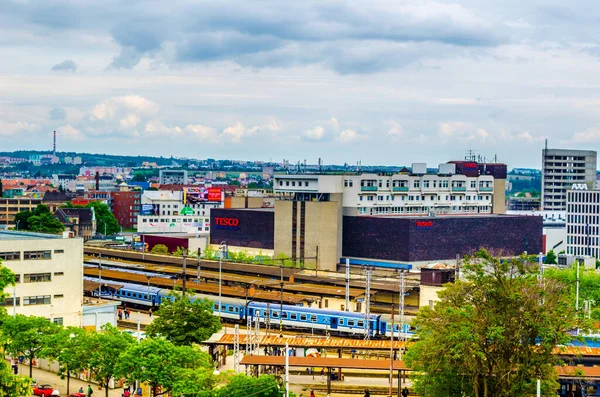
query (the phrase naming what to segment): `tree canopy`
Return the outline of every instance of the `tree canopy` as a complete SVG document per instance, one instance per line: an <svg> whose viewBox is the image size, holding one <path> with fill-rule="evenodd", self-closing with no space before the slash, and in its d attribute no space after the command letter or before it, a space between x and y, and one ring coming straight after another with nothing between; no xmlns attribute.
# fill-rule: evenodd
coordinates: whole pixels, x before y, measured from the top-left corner
<svg viewBox="0 0 600 397"><path fill-rule="evenodd" d="M554 251L552 250L551 250L547 252L546 257L544 263L547 264L556 264L557 262L557 257Z"/></svg>
<svg viewBox="0 0 600 397"><path fill-rule="evenodd" d="M14 375L6 360L0 360L0 397L14 397L32 394L31 393L31 380L26 377ZM4 301L6 296L4 293L5 288L15 283L15 275L11 270L3 266L2 265L2 261L0 259L0 301ZM5 308L0 306L0 322L1 324L7 315ZM3 328L0 328L0 338L3 347L6 339L6 337ZM0 353L3 357L6 352L2 346L0 349Z"/></svg>
<svg viewBox="0 0 600 397"><path fill-rule="evenodd" d="M89 356L91 337L85 330L79 327L70 326L61 329L56 333L50 336L45 342L44 351L44 355L49 358L55 360L59 363L59 368L58 373L61 378L67 378L67 395L70 390L70 372L79 373L89 367Z"/></svg>
<svg viewBox="0 0 600 397"><path fill-rule="evenodd" d="M584 307L584 301L589 300L597 305L600 304L600 275L593 269L585 270L583 266L580 266L579 301L580 309ZM576 296L576 265L566 269L550 268L544 270L544 277L555 280L568 286L567 291L570 294L572 302L575 302ZM590 312L593 319L600 322L600 308L595 308Z"/></svg>
<svg viewBox="0 0 600 397"><path fill-rule="evenodd" d="M415 323L418 340L407 353L407 364L423 376L414 376L415 388L423 395L451 395L481 397L511 397L530 396L534 394L535 379L543 380L543 396L555 395L557 377L554 367L558 359L552 352L557 345L567 343L571 338L569 332L579 326L574 309L574 303L564 282L549 278L538 279L540 265L526 261L525 257L501 260L482 250L465 260L462 279L447 287L439 293L440 300L433 309L426 307L421 308Z"/></svg>
<svg viewBox="0 0 600 397"><path fill-rule="evenodd" d="M15 222L18 226L18 230L27 230L44 233L61 233L64 229L64 225L57 219L54 216L46 205L39 204L34 211L21 211L15 215Z"/></svg>
<svg viewBox="0 0 600 397"><path fill-rule="evenodd" d="M109 205L99 202L92 202L88 204L87 203L86 208L94 208L95 215L97 224L96 230L100 233L105 235L109 235L117 233L121 230L117 220L114 215L111 211Z"/></svg>
<svg viewBox="0 0 600 397"><path fill-rule="evenodd" d="M116 327L106 324L103 327L101 332L91 334L89 356L89 366L93 376L100 385L105 388L106 397L108 397L108 384L111 378L117 373L117 369L119 365L119 355L136 341L131 335L119 331Z"/></svg>
<svg viewBox="0 0 600 397"><path fill-rule="evenodd" d="M153 397L169 393L173 395L193 395L203 391L211 390L213 386L212 376L213 366L209 355L193 347L187 346L178 346L162 338L157 339L147 338L136 344L131 345L120 357L117 373L125 377L131 382L139 380L150 385Z"/></svg>
<svg viewBox="0 0 600 397"><path fill-rule="evenodd" d="M171 299L164 300L159 308L158 315L154 320L146 329L147 334L151 336L161 336L177 345L190 345L196 343L200 343L210 338L210 336L221 329L221 324L218 317L213 315L213 302L206 299L200 299L191 301L189 297L178 292L173 292L170 296Z"/></svg>
<svg viewBox="0 0 600 397"><path fill-rule="evenodd" d="M21 356L25 356L29 361L29 376L32 377L33 359L45 357L44 343L45 339L58 332L59 326L43 317L31 316L26 316L18 313L16 316L6 316L0 319L3 331L2 342L6 352L10 353L12 357Z"/></svg>

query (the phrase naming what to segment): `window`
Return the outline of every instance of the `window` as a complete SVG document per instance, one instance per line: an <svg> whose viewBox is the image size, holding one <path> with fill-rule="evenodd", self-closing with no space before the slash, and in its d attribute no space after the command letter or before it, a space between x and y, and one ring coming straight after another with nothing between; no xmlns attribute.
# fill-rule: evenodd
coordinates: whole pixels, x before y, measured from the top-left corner
<svg viewBox="0 0 600 397"><path fill-rule="evenodd" d="M309 186L309 182L307 181L305 181L305 186L308 187Z"/></svg>
<svg viewBox="0 0 600 397"><path fill-rule="evenodd" d="M423 183L423 187L425 188L429 188L430 184L430 181L428 180L424 180Z"/></svg>
<svg viewBox="0 0 600 397"><path fill-rule="evenodd" d="M50 250L46 250L44 251L25 251L24 254L24 260L36 260L47 259L51 259L51 252Z"/></svg>
<svg viewBox="0 0 600 397"><path fill-rule="evenodd" d="M290 313L290 319L293 320L297 320L297 314L295 313Z"/></svg>
<svg viewBox="0 0 600 397"><path fill-rule="evenodd" d="M20 252L0 252L0 259L3 260L9 261L12 260L20 260Z"/></svg>
<svg viewBox="0 0 600 397"><path fill-rule="evenodd" d="M324 307L327 308L329 307L329 303L328 299L324 299Z"/></svg>
<svg viewBox="0 0 600 397"><path fill-rule="evenodd" d="M15 281L16 283L20 283L21 282L20 275L21 274L15 274Z"/></svg>
<svg viewBox="0 0 600 397"><path fill-rule="evenodd" d="M339 320L339 325L344 325L344 323L345 319L341 318ZM343 308L342 309L343 311Z"/></svg>
<svg viewBox="0 0 600 397"><path fill-rule="evenodd" d="M46 282L52 281L51 280L51 273L35 273L33 274L25 274L24 277L24 283Z"/></svg>
<svg viewBox="0 0 600 397"><path fill-rule="evenodd" d="M420 180L414 180L413 183L413 187L416 188L420 188Z"/></svg>
<svg viewBox="0 0 600 397"><path fill-rule="evenodd" d="M65 296L62 294L56 294L55 293L54 298L62 298Z"/></svg>
<svg viewBox="0 0 600 397"><path fill-rule="evenodd" d="M274 318L279 318L279 312L275 311L270 312L272 313L271 317Z"/></svg>
<svg viewBox="0 0 600 397"><path fill-rule="evenodd" d="M349 187L353 187L353 180L349 180Z"/></svg>
<svg viewBox="0 0 600 397"><path fill-rule="evenodd" d="M305 314L301 314L300 317L300 321L307 321L307 315Z"/></svg>
<svg viewBox="0 0 600 397"><path fill-rule="evenodd" d="M357 322L357 326L361 328L365 327L364 326L364 321L362 320L358 320Z"/></svg>
<svg viewBox="0 0 600 397"><path fill-rule="evenodd" d="M23 304L24 306L33 305L40 305L49 304L51 303L51 299L50 295L46 295L42 296L34 296L24 297L23 300Z"/></svg>
<svg viewBox="0 0 600 397"><path fill-rule="evenodd" d="M310 321L314 323L318 322L317 321L317 316L315 315L311 315Z"/></svg>
<svg viewBox="0 0 600 397"><path fill-rule="evenodd" d="M3 301L5 302L0 302L0 306L14 306L13 301L13 297L8 297ZM16 299L16 306L20 306L20 299L18 296Z"/></svg>
<svg viewBox="0 0 600 397"><path fill-rule="evenodd" d="M63 318L61 317L56 317L58 318L54 318L53 321L54 323L59 325L63 325Z"/></svg>
<svg viewBox="0 0 600 397"><path fill-rule="evenodd" d="M54 253L64 253L64 250L60 249L61 250L54 250Z"/></svg>

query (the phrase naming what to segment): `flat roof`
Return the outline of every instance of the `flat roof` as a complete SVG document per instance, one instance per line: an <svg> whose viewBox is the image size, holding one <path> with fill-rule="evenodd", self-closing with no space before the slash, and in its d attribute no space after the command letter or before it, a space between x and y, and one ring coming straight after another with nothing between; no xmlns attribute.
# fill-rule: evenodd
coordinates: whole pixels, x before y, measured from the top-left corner
<svg viewBox="0 0 600 397"><path fill-rule="evenodd" d="M270 212L274 212L274 207L262 207L258 208L259 207L255 208L216 208L212 210L225 210L230 211L228 210L243 211L251 211Z"/></svg>
<svg viewBox="0 0 600 397"><path fill-rule="evenodd" d="M46 239L63 239L62 235L49 234L29 232L19 231L8 231L2 230L0 233L0 240L23 240Z"/></svg>
<svg viewBox="0 0 600 397"><path fill-rule="evenodd" d="M386 218L418 219L419 220L425 219L429 220L442 219L463 219L467 218L470 219L493 218L517 218L532 217L528 215L504 214L490 214L441 214L433 216L425 215L388 215L383 214L381 215L359 215L358 217Z"/></svg>
<svg viewBox="0 0 600 397"><path fill-rule="evenodd" d="M293 367L315 367L332 368L355 369L385 370L389 371L390 367L390 360L361 359L339 358L309 357L303 357L289 356L289 365ZM285 366L285 356L265 356L245 355L239 364L246 365L260 365ZM412 370L406 367L404 361L393 361L393 370Z"/></svg>

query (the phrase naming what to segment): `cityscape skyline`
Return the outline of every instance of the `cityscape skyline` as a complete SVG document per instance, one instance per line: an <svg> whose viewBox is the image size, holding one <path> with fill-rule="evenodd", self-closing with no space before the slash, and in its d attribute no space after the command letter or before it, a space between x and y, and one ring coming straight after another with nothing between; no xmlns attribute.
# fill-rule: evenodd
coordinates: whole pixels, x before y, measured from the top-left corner
<svg viewBox="0 0 600 397"><path fill-rule="evenodd" d="M329 163L398 164L424 161L431 165L463 157L469 148L514 167L539 167L544 140L549 139L549 146L593 150L600 140L597 89L600 79L596 74L598 47L591 39L595 23L589 17L600 5L585 1L586 6L549 2L542 5L464 0L457 2L410 1L399 4L382 0L359 5L348 2L287 4L265 1L263 8L237 1L198 5L192 2L93 5L62 1L41 5L25 1L9 2L0 16L0 45L7 61L0 65L0 136L3 150L47 149L53 129L58 131L59 150L127 154L205 158L266 159L316 162L319 157Z"/></svg>

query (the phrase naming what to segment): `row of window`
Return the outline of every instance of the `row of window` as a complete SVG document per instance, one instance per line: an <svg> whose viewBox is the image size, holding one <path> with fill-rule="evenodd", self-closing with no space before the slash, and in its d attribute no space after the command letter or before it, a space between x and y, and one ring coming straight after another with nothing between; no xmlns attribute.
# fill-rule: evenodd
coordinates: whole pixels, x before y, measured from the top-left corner
<svg viewBox="0 0 600 397"><path fill-rule="evenodd" d="M22 298L23 306L42 305L51 304L51 295L41 295L39 296L27 296ZM0 306L5 306L9 307L14 305L13 297L9 297L4 300L4 302L0 303ZM16 306L21 306L21 298L17 296L16 301ZM62 294L56 294L53 298L62 298L65 296Z"/></svg>
<svg viewBox="0 0 600 397"><path fill-rule="evenodd" d="M587 246L589 240L589 245L591 245L598 246L599 242L599 238L598 237L576 236L567 236L567 244L571 244Z"/></svg>
<svg viewBox="0 0 600 397"><path fill-rule="evenodd" d="M379 201L396 201L397 196L399 201L405 201L408 197L408 201L426 201L428 196L430 201L437 200L435 195L430 196L408 195L409 196L379 195L359 195L359 201L365 201L365 196L367 201L375 201L375 197ZM490 195L467 196L457 195L445 195L445 201L463 201L463 196L466 201L489 201L491 197ZM442 196L437 196L438 201L443 201Z"/></svg>
<svg viewBox="0 0 600 397"><path fill-rule="evenodd" d="M466 182L459 180L450 182L450 179L433 180L425 179L427 180L416 179L412 181L412 187L418 189L422 187L425 188L447 188L450 186L454 188L461 188L466 187ZM390 179L386 180L361 180L361 187L374 187L376 186L380 188L390 188ZM470 187L474 189L478 186L481 188L488 188L492 187L492 181L482 181L472 180L470 183ZM406 188L410 186L410 180L392 180L392 187L396 188L397 187ZM352 180L344 180L344 187L353 187Z"/></svg>
<svg viewBox="0 0 600 397"><path fill-rule="evenodd" d="M567 207L568 212L574 213L595 214L599 214L600 212L600 205L595 205L575 204L568 204L568 209Z"/></svg>
<svg viewBox="0 0 600 397"><path fill-rule="evenodd" d="M210 219L186 218L169 219L161 218L147 218L143 217L142 219L142 223L152 222L159 223L159 222L166 223L174 223L178 222L189 223L193 222L198 223L204 222L208 223Z"/></svg>
<svg viewBox="0 0 600 397"><path fill-rule="evenodd" d="M51 250L44 250L42 251L27 251L23 252L23 260L46 260L52 258L52 254ZM8 261L13 260L21 260L21 252L17 251L10 252L0 252L0 259ZM64 253L64 250L55 250L54 253Z"/></svg>
<svg viewBox="0 0 600 397"><path fill-rule="evenodd" d="M300 187L304 186L307 187L309 186L309 182L308 181L285 181L285 186L288 186L289 188L290 184L295 187L297 182L298 185L297 186ZM279 186L282 187L284 183L284 181L280 180L279 182Z"/></svg>
<svg viewBox="0 0 600 397"><path fill-rule="evenodd" d="M372 208L364 207L359 208L359 214L381 215L386 214L429 214L430 210L439 209L439 207L370 207ZM490 206L467 206L461 207L453 206L451 207L447 207L449 211L455 212L460 210L460 213L486 213L490 212Z"/></svg>

